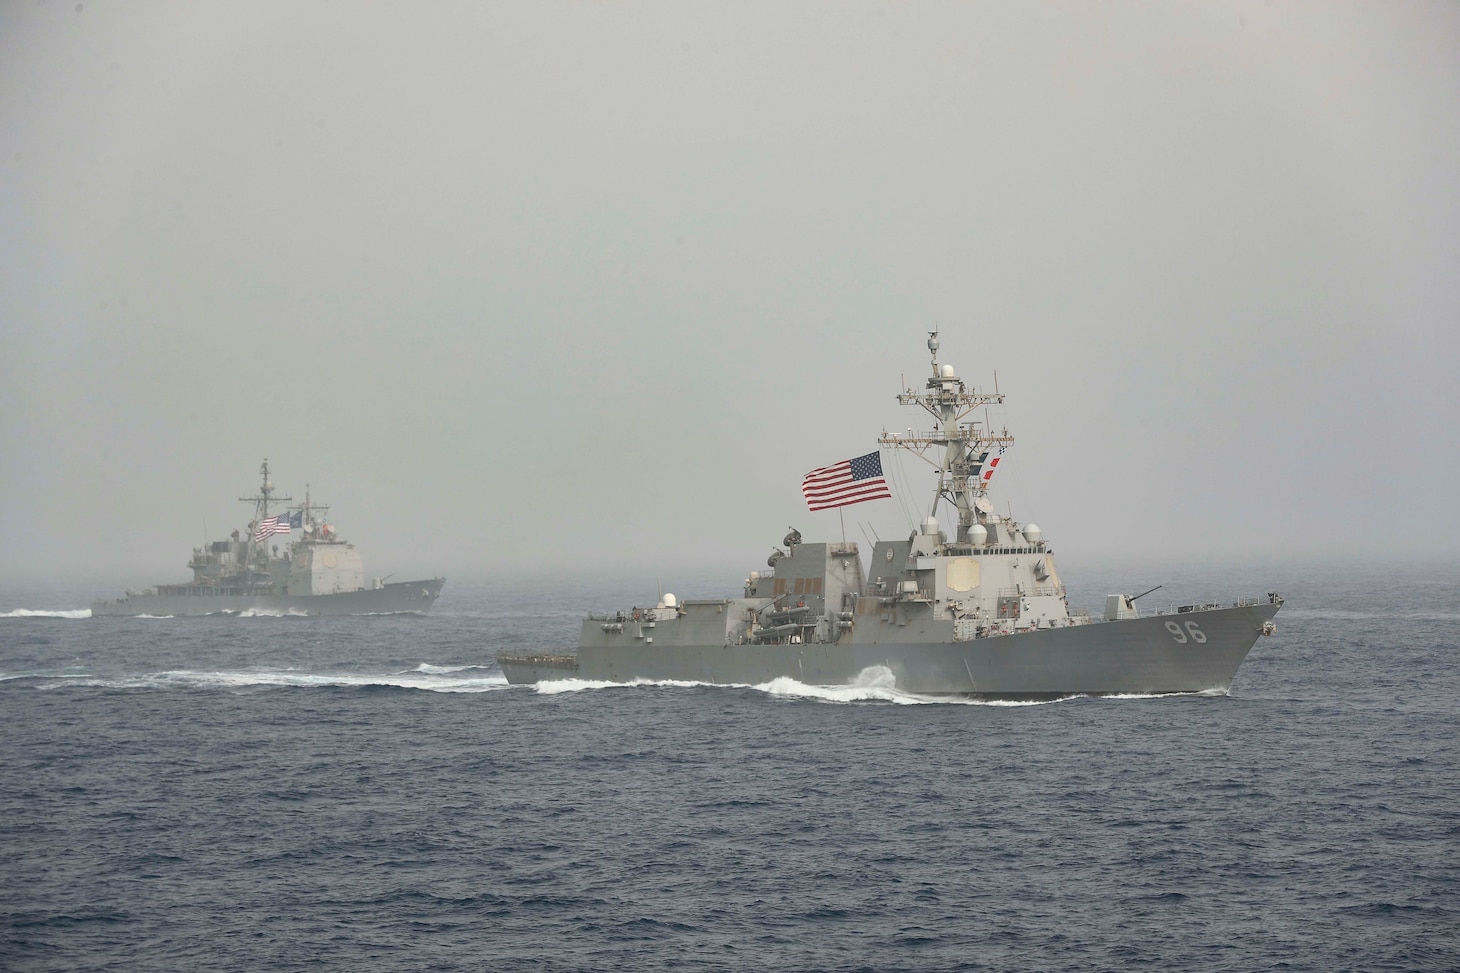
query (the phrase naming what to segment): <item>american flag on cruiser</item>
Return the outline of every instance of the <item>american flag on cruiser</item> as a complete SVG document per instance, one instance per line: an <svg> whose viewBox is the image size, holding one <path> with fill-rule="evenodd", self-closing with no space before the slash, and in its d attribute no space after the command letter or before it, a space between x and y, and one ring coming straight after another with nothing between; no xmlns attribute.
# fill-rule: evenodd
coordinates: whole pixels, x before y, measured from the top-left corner
<svg viewBox="0 0 1460 973"><path fill-rule="evenodd" d="M879 452L874 452L811 471L803 478L802 491L811 511L839 507L870 500L890 498L891 494L884 479Z"/></svg>
<svg viewBox="0 0 1460 973"><path fill-rule="evenodd" d="M288 533L290 529L290 517L287 513L282 515L267 518L259 522L256 528L254 538L255 542L261 541L265 538L277 533Z"/></svg>

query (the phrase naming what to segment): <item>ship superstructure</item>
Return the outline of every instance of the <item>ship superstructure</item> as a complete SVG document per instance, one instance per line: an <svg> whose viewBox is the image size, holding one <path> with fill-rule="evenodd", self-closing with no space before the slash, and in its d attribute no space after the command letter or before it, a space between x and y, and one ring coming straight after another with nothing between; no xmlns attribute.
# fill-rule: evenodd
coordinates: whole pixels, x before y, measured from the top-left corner
<svg viewBox="0 0 1460 973"><path fill-rule="evenodd" d="M444 587L445 578L390 583L376 577L367 585L362 558L353 544L343 539L327 518L328 506L312 503L307 489L303 503L293 507L293 497L277 496L266 458L260 468L261 483L257 495L238 499L254 505L254 516L245 530L195 548L187 566L194 572L191 582L159 585L142 591L129 591L124 598L99 601L92 605L92 615L192 615L251 612L319 615L426 612Z"/></svg>
<svg viewBox="0 0 1460 973"><path fill-rule="evenodd" d="M768 571L750 573L738 598L682 601L666 594L655 607L586 618L576 655L498 653L498 662L512 684L569 678L612 681L677 680L758 685L785 676L813 685L844 685L886 673L906 692L1008 697L1128 693L1225 692L1257 637L1274 632L1272 618L1283 603L1277 594L1227 605L1193 604L1142 615L1131 595L1110 595L1100 620L1070 606L1051 550L1038 526L996 513L988 495L990 480L1013 439L1005 429L993 430L983 408L1003 402L1001 393L981 393L967 386L952 366L938 361L939 334L930 335L931 375L922 389L906 388L898 403L923 409L934 419L930 431L880 435L880 446L911 451L937 470L928 515L906 539L876 541L865 569L858 545L847 541L806 543L794 528L768 558ZM950 504L957 522L951 540L935 516L942 503Z"/></svg>

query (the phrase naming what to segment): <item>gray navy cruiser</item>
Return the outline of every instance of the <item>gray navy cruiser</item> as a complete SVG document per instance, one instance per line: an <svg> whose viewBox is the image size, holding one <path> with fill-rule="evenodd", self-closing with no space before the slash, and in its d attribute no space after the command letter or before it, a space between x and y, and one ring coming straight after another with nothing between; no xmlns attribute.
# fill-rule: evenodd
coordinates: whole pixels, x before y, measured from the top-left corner
<svg viewBox="0 0 1460 973"><path fill-rule="evenodd" d="M1004 396L975 392L937 358L938 332L931 332L932 374L922 390L909 388L897 397L902 405L924 408L937 423L929 432L880 436L879 445L910 450L938 468L932 512L907 540L876 540L866 567L854 542L804 542L794 528L770 557L770 571L750 573L742 597L680 601L666 594L655 607L586 618L576 655L500 653L496 657L510 684L571 679L617 682L641 680L760 685L784 676L808 685L836 686L892 677L897 689L918 694L955 694L989 698L1044 698L1078 694L1224 693L1258 637L1274 632L1273 617L1284 602L1276 593L1231 604L1194 604L1143 614L1129 594L1109 595L1101 620L1070 608L1051 550L1037 525L998 515L986 495L993 465L1013 438L969 417ZM956 531L950 540L933 516L944 499L957 511Z"/></svg>
<svg viewBox="0 0 1460 973"><path fill-rule="evenodd" d="M244 533L234 530L229 538L195 548L188 564L194 575L191 583L161 584L141 591L128 591L124 598L94 602L92 616L193 616L213 614L274 614L329 615L424 613L431 607L445 583L445 578L388 583L377 577L367 586L361 556L354 546L341 538L333 525L326 522L327 506L311 505L307 491L303 505L288 507L293 497L275 497L266 459L260 469L262 480L259 495L240 499L255 505L255 517ZM286 538L283 552L273 538L281 534ZM271 504L283 508L271 516ZM296 529L300 539L288 541Z"/></svg>

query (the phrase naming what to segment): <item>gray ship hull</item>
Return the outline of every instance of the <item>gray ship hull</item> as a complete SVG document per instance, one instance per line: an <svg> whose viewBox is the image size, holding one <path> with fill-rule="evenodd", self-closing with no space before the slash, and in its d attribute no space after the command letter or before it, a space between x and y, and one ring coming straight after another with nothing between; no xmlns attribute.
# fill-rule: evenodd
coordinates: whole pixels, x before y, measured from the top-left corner
<svg viewBox="0 0 1460 973"><path fill-rule="evenodd" d="M170 593L145 592L118 599L98 601L92 605L92 616L200 616L216 614L265 614L326 616L428 612L441 591L446 579L437 578L429 580L387 583L380 587L316 595L285 595L254 593L225 594L210 590L204 585L172 586L184 590Z"/></svg>
<svg viewBox="0 0 1460 973"><path fill-rule="evenodd" d="M979 393L937 358L938 332L930 332L931 375L921 391L910 386L896 398L933 416L934 428L879 436L878 445L909 450L937 468L937 484L929 512L905 539L876 539L865 570L856 542L807 542L793 526L765 560L768 571L751 571L740 598L680 600L666 591L655 605L586 618L575 655L498 654L497 660L511 684L573 679L622 683L636 680L761 685L783 678L817 686L842 686L891 677L897 689L916 694L1033 698L1073 695L1225 693L1259 635L1272 634L1281 596L1226 605L1200 603L1142 616L1134 602L1149 594L1108 594L1101 623L1070 607L1051 548L1039 526L999 513L987 495L988 485L1014 438L993 428L987 407L1004 402L1001 393ZM803 478L801 492L811 513L889 497L879 451L814 469ZM957 511L952 538L939 525L936 512L945 501Z"/></svg>
<svg viewBox="0 0 1460 973"><path fill-rule="evenodd" d="M942 642L864 641L845 638L835 643L699 645L581 645L576 656L500 654L497 659L510 683L525 684L570 678L614 682L671 680L720 684L762 685L783 676L810 685L853 685L867 669L886 668L899 690L917 694L952 694L996 698L1025 698L1082 695L1227 692L1237 670L1281 603L1261 603L1198 610L968 640Z"/></svg>

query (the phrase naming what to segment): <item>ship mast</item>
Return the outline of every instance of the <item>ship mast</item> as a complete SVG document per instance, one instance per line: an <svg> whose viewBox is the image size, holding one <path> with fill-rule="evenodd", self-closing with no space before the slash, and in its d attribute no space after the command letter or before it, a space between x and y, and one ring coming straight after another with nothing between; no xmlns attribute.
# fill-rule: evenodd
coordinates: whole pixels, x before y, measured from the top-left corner
<svg viewBox="0 0 1460 973"><path fill-rule="evenodd" d="M319 539L314 532L315 519L312 513L317 510L321 512L320 517L322 521L326 518L330 509L328 505L312 505L310 485L306 483L306 496L303 507L303 522L306 530L305 537L305 542L312 544L317 543Z"/></svg>
<svg viewBox="0 0 1460 973"><path fill-rule="evenodd" d="M271 502L282 503L292 502L292 497L276 498L272 496L275 488L269 477L269 466L266 457L260 468L262 481L259 496L238 499L242 502L255 503L255 518L248 530L246 564L252 566L255 547L255 534L258 524L268 517L268 506Z"/></svg>
<svg viewBox="0 0 1460 973"><path fill-rule="evenodd" d="M978 421L963 421L980 406L1003 403L1002 393L984 394L970 389L957 377L952 365L940 365L937 356L939 342L937 330L929 332L927 345L931 355L932 375L922 392L909 388L897 397L901 405L921 405L938 423L930 433L900 435L883 432L878 444L909 450L940 469L930 515L935 514L939 500L946 499L956 506L959 516L957 543L968 543L970 528L989 506L985 496L987 489L980 475L994 448L1001 451L1014 443L1006 428L997 434ZM941 460L927 454L937 446L943 447Z"/></svg>

